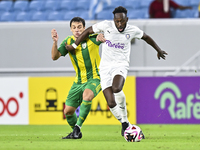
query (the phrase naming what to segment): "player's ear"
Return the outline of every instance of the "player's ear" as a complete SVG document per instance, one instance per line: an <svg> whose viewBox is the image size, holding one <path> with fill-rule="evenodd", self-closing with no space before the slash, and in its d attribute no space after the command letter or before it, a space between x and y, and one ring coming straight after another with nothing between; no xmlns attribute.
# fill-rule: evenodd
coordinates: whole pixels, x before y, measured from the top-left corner
<svg viewBox="0 0 200 150"><path fill-rule="evenodd" d="M128 22L128 18L129 20L128 16L126 22Z"/></svg>

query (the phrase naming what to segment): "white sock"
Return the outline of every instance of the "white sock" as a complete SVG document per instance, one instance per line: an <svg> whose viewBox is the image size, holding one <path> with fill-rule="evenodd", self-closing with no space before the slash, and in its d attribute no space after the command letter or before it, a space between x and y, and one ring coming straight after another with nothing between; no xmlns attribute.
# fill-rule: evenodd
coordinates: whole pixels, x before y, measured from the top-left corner
<svg viewBox="0 0 200 150"><path fill-rule="evenodd" d="M126 100L125 95L123 91L121 91L117 93L114 93L116 103L117 103L118 106L119 104L119 113L120 113L122 118L122 122L126 122L129 123L127 116L127 115Z"/></svg>
<svg viewBox="0 0 200 150"><path fill-rule="evenodd" d="M114 106L116 107L110 108L110 110L117 120L118 119L122 124L121 120L122 122L122 118L119 112L119 106L118 105Z"/></svg>
<svg viewBox="0 0 200 150"><path fill-rule="evenodd" d="M82 128L80 126L76 124L76 126L78 126L80 130Z"/></svg>

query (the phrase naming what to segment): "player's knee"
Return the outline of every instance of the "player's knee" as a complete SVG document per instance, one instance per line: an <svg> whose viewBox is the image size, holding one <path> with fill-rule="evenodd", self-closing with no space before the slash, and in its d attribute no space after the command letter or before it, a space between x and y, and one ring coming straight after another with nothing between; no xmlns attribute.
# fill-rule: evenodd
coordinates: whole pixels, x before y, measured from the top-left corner
<svg viewBox="0 0 200 150"><path fill-rule="evenodd" d="M118 93L123 89L121 87L112 86L113 93Z"/></svg>
<svg viewBox="0 0 200 150"><path fill-rule="evenodd" d="M112 101L108 102L107 103L110 109L111 108L112 108L116 106L116 102Z"/></svg>
<svg viewBox="0 0 200 150"><path fill-rule="evenodd" d="M64 114L67 115L73 115L74 112L71 110L65 108L64 110Z"/></svg>
<svg viewBox="0 0 200 150"><path fill-rule="evenodd" d="M94 94L92 90L88 89L86 89L83 94L83 100L88 101L92 101L93 97L94 99Z"/></svg>
<svg viewBox="0 0 200 150"><path fill-rule="evenodd" d="M83 100L88 101L92 101L92 100L94 96L88 95L87 95L83 97Z"/></svg>

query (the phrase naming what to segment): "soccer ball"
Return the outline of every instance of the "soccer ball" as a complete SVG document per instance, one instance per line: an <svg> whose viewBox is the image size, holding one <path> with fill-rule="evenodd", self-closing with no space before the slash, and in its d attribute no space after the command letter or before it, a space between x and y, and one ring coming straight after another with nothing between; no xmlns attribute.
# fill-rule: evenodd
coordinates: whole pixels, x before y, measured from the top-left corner
<svg viewBox="0 0 200 150"><path fill-rule="evenodd" d="M140 142L142 140L143 136L142 130L140 129L141 128L135 125L131 125L125 130L124 135L124 137L127 142Z"/></svg>

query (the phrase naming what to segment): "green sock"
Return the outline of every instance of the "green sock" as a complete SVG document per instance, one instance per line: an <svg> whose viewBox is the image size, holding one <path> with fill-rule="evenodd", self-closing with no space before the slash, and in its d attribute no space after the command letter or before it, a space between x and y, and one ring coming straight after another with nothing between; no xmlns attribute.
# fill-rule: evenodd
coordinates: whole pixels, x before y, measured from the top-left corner
<svg viewBox="0 0 200 150"><path fill-rule="evenodd" d="M81 127L86 118L90 111L91 107L92 101L87 101L83 100L81 106L80 107L80 111L78 120L77 125Z"/></svg>
<svg viewBox="0 0 200 150"><path fill-rule="evenodd" d="M75 112L74 113L73 115L65 115L68 123L72 129L73 129L77 121L77 116Z"/></svg>

